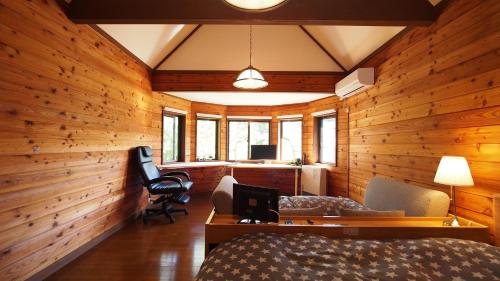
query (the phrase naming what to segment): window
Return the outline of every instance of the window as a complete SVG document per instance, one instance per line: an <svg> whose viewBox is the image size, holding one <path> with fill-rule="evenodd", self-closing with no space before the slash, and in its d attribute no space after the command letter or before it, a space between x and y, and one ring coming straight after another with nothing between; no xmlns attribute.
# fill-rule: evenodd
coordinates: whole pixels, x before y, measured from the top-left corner
<svg viewBox="0 0 500 281"><path fill-rule="evenodd" d="M327 116L318 118L319 146L319 161L322 163L336 163L336 116Z"/></svg>
<svg viewBox="0 0 500 281"><path fill-rule="evenodd" d="M281 147L280 155L281 160L288 161L298 159L302 159L302 120L291 120L287 121L280 121L280 141Z"/></svg>
<svg viewBox="0 0 500 281"><path fill-rule="evenodd" d="M218 120L197 119L196 130L196 160L214 160L218 158Z"/></svg>
<svg viewBox="0 0 500 281"><path fill-rule="evenodd" d="M228 157L229 160L246 160L250 158L250 149L251 145L268 145L270 142L270 123L266 121L229 121L229 125L228 140L229 144Z"/></svg>
<svg viewBox="0 0 500 281"><path fill-rule="evenodd" d="M162 158L162 163L182 161L182 151L184 143L183 142L183 131L184 117L182 116L171 115L164 112L163 119L163 125Z"/></svg>

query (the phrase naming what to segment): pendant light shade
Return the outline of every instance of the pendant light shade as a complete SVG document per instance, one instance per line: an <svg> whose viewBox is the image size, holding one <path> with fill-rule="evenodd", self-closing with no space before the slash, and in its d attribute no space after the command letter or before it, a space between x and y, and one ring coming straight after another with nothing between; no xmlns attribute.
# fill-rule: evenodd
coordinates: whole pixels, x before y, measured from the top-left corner
<svg viewBox="0 0 500 281"><path fill-rule="evenodd" d="M271 8L276 6L288 0L223 0L226 2L233 6L234 6L241 9L250 10L262 10Z"/></svg>
<svg viewBox="0 0 500 281"><path fill-rule="evenodd" d="M252 66L252 26L249 27L250 35L250 46L249 63L250 63L249 67L243 70L238 76L236 80L233 84L234 87L242 89L247 89L251 90L263 88L268 86L268 82L264 78L262 74L257 69Z"/></svg>
<svg viewBox="0 0 500 281"><path fill-rule="evenodd" d="M262 74L256 69L251 66L242 71L239 75L234 83L233 82L234 87L242 89L258 89L266 87L268 83L264 78Z"/></svg>

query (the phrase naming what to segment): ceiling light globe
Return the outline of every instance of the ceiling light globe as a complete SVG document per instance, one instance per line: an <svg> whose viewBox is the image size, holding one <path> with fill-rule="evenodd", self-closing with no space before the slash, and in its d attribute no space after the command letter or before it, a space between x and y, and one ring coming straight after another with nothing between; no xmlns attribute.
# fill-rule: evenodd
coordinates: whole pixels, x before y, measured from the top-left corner
<svg viewBox="0 0 500 281"><path fill-rule="evenodd" d="M235 7L247 10L259 10L268 9L276 6L288 0L223 0L226 2Z"/></svg>

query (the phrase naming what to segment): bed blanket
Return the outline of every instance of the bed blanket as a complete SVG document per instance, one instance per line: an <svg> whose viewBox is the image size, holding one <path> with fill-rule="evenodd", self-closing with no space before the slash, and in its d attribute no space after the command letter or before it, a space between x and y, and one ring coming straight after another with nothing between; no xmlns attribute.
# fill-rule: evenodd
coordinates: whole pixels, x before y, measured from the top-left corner
<svg viewBox="0 0 500 281"><path fill-rule="evenodd" d="M320 236L305 234L292 234L284 235L259 233L246 235L221 244L213 250L203 264L196 278L197 281L220 280L299 280L303 281L312 280L443 280L449 281L478 280L500 280L500 252L499 248L482 243L465 240L445 238L418 239L364 240L340 239L330 239Z"/></svg>
<svg viewBox="0 0 500 281"><path fill-rule="evenodd" d="M281 196L279 202L279 209L288 208L311 208L315 207L324 206L325 211L323 215L328 216L340 216L340 209L369 209L350 198L341 197L319 196Z"/></svg>

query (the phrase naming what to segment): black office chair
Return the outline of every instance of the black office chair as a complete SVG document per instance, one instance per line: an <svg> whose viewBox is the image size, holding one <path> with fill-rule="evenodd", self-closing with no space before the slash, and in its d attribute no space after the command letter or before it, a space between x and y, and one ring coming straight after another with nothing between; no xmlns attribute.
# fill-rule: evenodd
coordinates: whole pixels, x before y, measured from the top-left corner
<svg viewBox="0 0 500 281"><path fill-rule="evenodd" d="M155 216L163 214L169 219L171 223L176 222L171 213L184 212L187 216L188 212L186 209L174 209L171 203L187 204L191 198L185 193L191 189L192 183L190 176L187 172L179 171L169 172L161 175L152 158L152 149L148 146L142 146L137 148L137 152L139 165L144 184L149 193L149 201L151 205L160 205L160 208L154 208L146 209L143 215L143 219L144 223L148 223L149 218ZM151 195L157 195L160 197L153 199Z"/></svg>

